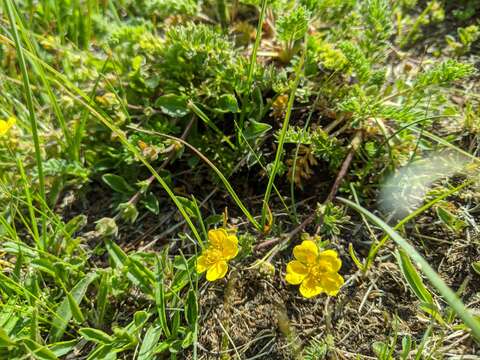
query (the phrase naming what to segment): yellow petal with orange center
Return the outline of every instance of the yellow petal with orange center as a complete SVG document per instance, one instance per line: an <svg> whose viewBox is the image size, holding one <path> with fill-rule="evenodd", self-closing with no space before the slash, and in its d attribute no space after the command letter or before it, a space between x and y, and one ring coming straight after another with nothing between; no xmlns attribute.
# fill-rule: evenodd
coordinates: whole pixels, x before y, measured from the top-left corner
<svg viewBox="0 0 480 360"><path fill-rule="evenodd" d="M300 284L305 278L308 275L309 271L308 267L299 261L295 260L293 260L287 264L286 274L285 279L289 284L296 285Z"/></svg>
<svg viewBox="0 0 480 360"><path fill-rule="evenodd" d="M299 289L302 296L306 298L311 298L320 294L323 290L322 286L320 284L319 279L316 278L312 276L307 276L301 284Z"/></svg>
<svg viewBox="0 0 480 360"><path fill-rule="evenodd" d="M318 263L321 268L328 272L337 272L340 270L342 263L338 256L338 253L334 250L327 250L320 252L318 259Z"/></svg>
<svg viewBox="0 0 480 360"><path fill-rule="evenodd" d="M321 286L328 295L332 296L336 296L338 293L341 287L344 283L344 280L342 276L337 273L328 273L326 274L320 278L320 282Z"/></svg>
<svg viewBox="0 0 480 360"><path fill-rule="evenodd" d="M225 261L218 261L209 268L206 275L207 280L212 282L224 277L227 272L228 268L227 262Z"/></svg>
<svg viewBox="0 0 480 360"><path fill-rule="evenodd" d="M316 262L318 254L318 248L315 242L310 240L304 240L301 244L294 247L293 252L294 255L297 260L305 264L312 264Z"/></svg>

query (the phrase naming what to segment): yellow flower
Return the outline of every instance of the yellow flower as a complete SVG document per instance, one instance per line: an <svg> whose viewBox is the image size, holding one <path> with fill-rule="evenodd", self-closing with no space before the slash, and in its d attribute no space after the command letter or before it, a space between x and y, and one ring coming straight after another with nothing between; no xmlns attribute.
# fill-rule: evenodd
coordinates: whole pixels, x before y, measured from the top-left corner
<svg viewBox="0 0 480 360"><path fill-rule="evenodd" d="M305 240L301 244L294 247L293 252L295 259L287 264L287 271L285 279L289 284L296 285L300 285L299 289L302 296L306 298L310 298L324 292L331 296L335 296L339 291L344 282L344 278L337 273L341 267L341 261L338 257L338 253L333 250L326 250L320 252L315 242L310 240Z"/></svg>
<svg viewBox="0 0 480 360"><path fill-rule="evenodd" d="M6 120L0 120L0 136L2 136L6 134L14 125L16 122L16 121L15 117L10 117Z"/></svg>
<svg viewBox="0 0 480 360"><path fill-rule="evenodd" d="M197 264L196 269L199 274L207 271L206 277L208 281L214 281L224 277L228 269L228 265L227 261L233 259L238 253L238 240L236 236L237 235L229 234L225 229L221 228L220 229L210 230L208 233L209 244L207 248L203 250L202 255L197 260Z"/></svg>

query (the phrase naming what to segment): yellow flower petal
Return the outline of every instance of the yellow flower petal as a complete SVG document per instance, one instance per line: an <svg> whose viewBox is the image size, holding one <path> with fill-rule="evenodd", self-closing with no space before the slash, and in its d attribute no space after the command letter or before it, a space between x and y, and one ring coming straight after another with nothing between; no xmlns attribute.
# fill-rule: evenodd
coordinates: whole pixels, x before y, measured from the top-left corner
<svg viewBox="0 0 480 360"><path fill-rule="evenodd" d="M221 228L219 229L213 229L208 232L208 237L210 245L217 248L220 248L226 237L227 239L228 235L225 229Z"/></svg>
<svg viewBox="0 0 480 360"><path fill-rule="evenodd" d="M319 280L311 276L307 276L301 284L299 289L302 296L306 298L311 298L320 294L323 290L322 286L321 286Z"/></svg>
<svg viewBox="0 0 480 360"><path fill-rule="evenodd" d="M337 273L328 273L326 274L320 278L320 282L321 286L328 295L332 296L336 296L338 293L341 287L344 283L344 280L342 276Z"/></svg>
<svg viewBox="0 0 480 360"><path fill-rule="evenodd" d="M5 135L16 122L16 119L13 117L11 117L7 119L9 120L0 120L0 136Z"/></svg>
<svg viewBox="0 0 480 360"><path fill-rule="evenodd" d="M210 264L208 256L206 256L205 254L198 257L196 266L196 270L198 273L202 273L208 269L212 264Z"/></svg>
<svg viewBox="0 0 480 360"><path fill-rule="evenodd" d="M307 266L306 266L302 263L299 261L295 260L290 262L287 264L286 273L287 271L285 278L286 282L293 285L297 285L301 283L305 278L308 274L309 270Z"/></svg>
<svg viewBox="0 0 480 360"><path fill-rule="evenodd" d="M311 264L315 263L318 255L318 248L315 242L308 240L304 240L301 244L294 247L293 252L294 255L297 260L305 264Z"/></svg>
<svg viewBox="0 0 480 360"><path fill-rule="evenodd" d="M229 236L224 238L221 246L221 250L222 256L225 260L229 260L234 258L238 253L238 240L236 236L232 235Z"/></svg>
<svg viewBox="0 0 480 360"><path fill-rule="evenodd" d="M227 262L225 261L218 261L212 266L208 269L207 274L206 276L207 280L212 282L219 279L224 277L227 272L228 268Z"/></svg>
<svg viewBox="0 0 480 360"><path fill-rule="evenodd" d="M230 242L235 242L233 243L238 244L238 239L236 235L235 234L231 234L226 237L228 238Z"/></svg>
<svg viewBox="0 0 480 360"><path fill-rule="evenodd" d="M341 260L338 257L338 253L334 250L325 250L327 251L320 252L318 259L319 266L327 272L338 272L340 269L342 264Z"/></svg>

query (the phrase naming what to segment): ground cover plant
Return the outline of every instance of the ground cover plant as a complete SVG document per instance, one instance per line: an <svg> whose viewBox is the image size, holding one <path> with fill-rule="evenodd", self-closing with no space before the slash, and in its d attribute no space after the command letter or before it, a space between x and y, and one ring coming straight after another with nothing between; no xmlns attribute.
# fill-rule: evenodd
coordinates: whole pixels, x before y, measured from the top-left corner
<svg viewBox="0 0 480 360"><path fill-rule="evenodd" d="M480 123L479 69L480 29L478 1L362 0L63 0L1 0L0 15L0 359L480 359L480 272L478 159Z"/></svg>

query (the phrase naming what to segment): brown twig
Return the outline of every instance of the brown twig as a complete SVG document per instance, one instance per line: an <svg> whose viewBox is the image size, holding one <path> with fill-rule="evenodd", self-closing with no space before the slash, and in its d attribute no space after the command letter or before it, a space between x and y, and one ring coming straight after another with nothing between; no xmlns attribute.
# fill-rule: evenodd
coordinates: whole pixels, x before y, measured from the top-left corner
<svg viewBox="0 0 480 360"><path fill-rule="evenodd" d="M343 180L347 173L354 156L360 145L362 141L362 133L359 129L354 135L351 144L350 149L346 157L343 162L332 187L330 192L325 200L325 204L333 200Z"/></svg>

